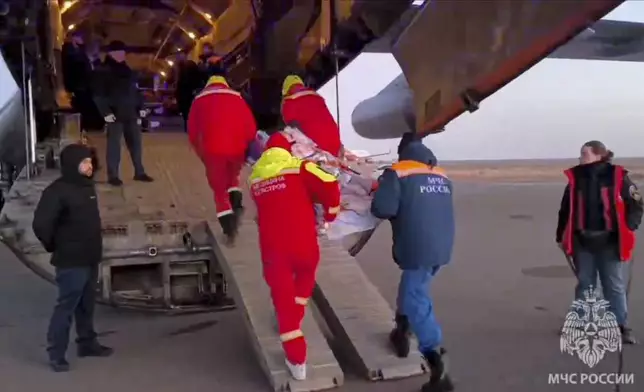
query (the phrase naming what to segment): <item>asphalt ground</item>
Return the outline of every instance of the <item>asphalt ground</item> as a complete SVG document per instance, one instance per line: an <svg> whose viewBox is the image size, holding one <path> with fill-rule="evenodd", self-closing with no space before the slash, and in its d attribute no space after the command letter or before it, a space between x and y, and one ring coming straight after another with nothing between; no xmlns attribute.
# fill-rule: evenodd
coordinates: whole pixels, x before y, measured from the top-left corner
<svg viewBox="0 0 644 392"><path fill-rule="evenodd" d="M445 346L449 351L450 369L459 391L539 392L544 391L613 391L611 385L552 385L548 383L549 374L589 373L611 373L617 370L617 354L611 352L594 368L590 369L578 359L560 352L558 333L571 300L575 281L554 241L556 214L563 185L558 183L497 184L499 183L456 183L457 239L453 262L442 270L431 288L438 317L444 329ZM100 307L95 320L102 342L115 348L115 356L102 359L78 359L70 349L71 373L55 374L46 367L45 332L55 298L55 288L35 275L3 247L0 251L0 392L50 391L83 392L195 391L204 390L239 392L270 390L247 340L241 315L238 311L182 316L162 316ZM394 305L399 272L390 258L390 230L385 222L358 257L363 268L388 301ZM644 252L637 252L633 270L633 284L630 297L630 322L636 333L644 337ZM425 380L421 377L392 382L370 383L348 373L344 387L337 390L357 392L417 391ZM644 345L624 349L625 372L634 374L634 384L622 386L621 392L643 391L644 378Z"/></svg>

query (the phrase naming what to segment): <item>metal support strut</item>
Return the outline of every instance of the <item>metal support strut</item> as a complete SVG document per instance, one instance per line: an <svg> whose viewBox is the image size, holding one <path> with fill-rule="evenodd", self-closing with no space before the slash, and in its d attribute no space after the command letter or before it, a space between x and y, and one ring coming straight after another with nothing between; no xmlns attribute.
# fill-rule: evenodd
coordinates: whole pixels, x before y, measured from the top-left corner
<svg viewBox="0 0 644 392"><path fill-rule="evenodd" d="M24 42L21 44L22 78L23 104L25 127L25 160L26 177L29 181L34 173L36 159L36 127L33 92L31 67L28 65L26 49Z"/></svg>

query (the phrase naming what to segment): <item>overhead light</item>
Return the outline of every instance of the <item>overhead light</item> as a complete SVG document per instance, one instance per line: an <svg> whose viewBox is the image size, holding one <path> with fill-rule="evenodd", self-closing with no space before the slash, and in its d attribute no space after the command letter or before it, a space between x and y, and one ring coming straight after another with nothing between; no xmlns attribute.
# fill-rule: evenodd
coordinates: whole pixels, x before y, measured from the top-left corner
<svg viewBox="0 0 644 392"><path fill-rule="evenodd" d="M74 24L70 24L68 27L68 29L69 31L74 30L75 26Z"/></svg>
<svg viewBox="0 0 644 392"><path fill-rule="evenodd" d="M415 6L422 6L425 2L427 0L413 0L412 5Z"/></svg>
<svg viewBox="0 0 644 392"><path fill-rule="evenodd" d="M166 72L165 71L161 71L159 72L161 76L166 77Z"/></svg>
<svg viewBox="0 0 644 392"><path fill-rule="evenodd" d="M192 39L195 39L196 37L196 35L192 32L188 32L188 36Z"/></svg>
<svg viewBox="0 0 644 392"><path fill-rule="evenodd" d="M182 50L182 48L177 48L177 52L181 52Z"/></svg>
<svg viewBox="0 0 644 392"><path fill-rule="evenodd" d="M175 63L171 60L167 60L167 64L170 66L173 66L174 64Z"/></svg>
<svg viewBox="0 0 644 392"><path fill-rule="evenodd" d="M72 7L79 1L76 0L74 1L65 1L63 4L61 11L61 13L65 13L67 11Z"/></svg>
<svg viewBox="0 0 644 392"><path fill-rule="evenodd" d="M204 13L204 16L208 19L212 19L212 15L208 13Z"/></svg>

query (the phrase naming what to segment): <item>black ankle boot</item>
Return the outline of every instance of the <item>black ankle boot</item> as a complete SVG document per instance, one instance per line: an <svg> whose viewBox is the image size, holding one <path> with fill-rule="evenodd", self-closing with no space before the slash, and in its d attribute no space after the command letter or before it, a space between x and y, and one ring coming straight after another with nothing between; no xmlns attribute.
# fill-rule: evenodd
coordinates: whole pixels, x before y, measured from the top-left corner
<svg viewBox="0 0 644 392"><path fill-rule="evenodd" d="M634 345L638 344L638 340L633 336L632 331L630 328L623 326L619 326L620 330L623 344Z"/></svg>
<svg viewBox="0 0 644 392"><path fill-rule="evenodd" d="M70 368L70 366L68 362L64 359L59 359L55 360L50 360L49 363L50 368L55 372L68 372Z"/></svg>
<svg viewBox="0 0 644 392"><path fill-rule="evenodd" d="M104 346L96 342L91 344L85 345L79 345L77 349L77 353L79 357L108 357L112 355L114 351L112 348Z"/></svg>
<svg viewBox="0 0 644 392"><path fill-rule="evenodd" d="M407 317L403 315L397 314L395 319L396 327L391 331L390 336L390 341L394 349L397 356L401 358L405 358L409 355L410 347L410 329L408 319Z"/></svg>
<svg viewBox="0 0 644 392"><path fill-rule="evenodd" d="M231 247L234 243L237 233L238 226L238 222L237 218L235 214L228 214L218 218L224 234L226 237L226 245Z"/></svg>
<svg viewBox="0 0 644 392"><path fill-rule="evenodd" d="M231 190L233 191L229 191L229 199L232 207L234 211L238 218L242 215L244 210L243 203L243 196L241 191L237 190Z"/></svg>
<svg viewBox="0 0 644 392"><path fill-rule="evenodd" d="M447 372L447 368L445 359L446 351L443 347L423 354L430 368L431 373L429 382L423 385L422 392L449 392L454 391L454 386L452 381Z"/></svg>

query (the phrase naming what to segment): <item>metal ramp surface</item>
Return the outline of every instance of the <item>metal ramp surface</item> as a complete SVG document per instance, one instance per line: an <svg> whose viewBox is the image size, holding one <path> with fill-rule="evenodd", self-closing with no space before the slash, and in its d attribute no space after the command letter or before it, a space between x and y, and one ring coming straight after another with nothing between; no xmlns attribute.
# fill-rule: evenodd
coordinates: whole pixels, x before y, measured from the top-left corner
<svg viewBox="0 0 644 392"><path fill-rule="evenodd" d="M140 183L132 181L133 171L126 148L122 150L121 177L125 183L123 187L114 188L105 184L105 168L97 173L97 192L104 227L119 229L125 222L141 222L145 225L162 221L164 225L201 226L200 232L205 235L204 240L209 242L229 282L228 289L245 316L246 326L260 364L275 391L314 391L337 387L344 383L344 375L319 326L309 310L302 326L309 344L308 380L302 383L292 380L285 365L269 290L264 281L258 246L256 224L247 218L242 224L237 244L234 248L218 247L216 240L220 233L218 222L203 223L216 217L213 195L207 183L202 163L192 151L186 135L182 133L143 134L144 164L147 172L156 180L152 183ZM397 359L388 348L388 334L393 325L393 313L383 298L364 274L357 263L340 244L324 243L314 301L331 329L338 347L345 348L362 375L371 380L384 380L421 374L424 370L420 357L416 351L407 359ZM30 232L31 215L43 188L59 174L48 169L42 175L29 182L18 181L2 213L9 226L17 226L15 232L22 232L21 240L16 241L17 250L31 258L37 272L45 278L53 278L53 270L48 262L48 254L41 252L37 255L30 249L38 243ZM105 163L105 135L89 134L89 142L96 149L100 163ZM253 210L252 201L245 195L246 204L249 210ZM105 244L115 241L122 239L116 237Z"/></svg>
<svg viewBox="0 0 644 392"><path fill-rule="evenodd" d="M325 240L321 242L321 260L317 275L317 285L313 299L337 340L341 340L344 353L364 377L373 381L388 380L416 376L427 372L427 368L420 354L416 349L416 344L412 342L409 356L403 359L396 357L389 345L389 334L393 326L394 313L387 302L361 269L356 259L350 256L340 243Z"/></svg>
<svg viewBox="0 0 644 392"><path fill-rule="evenodd" d="M321 247L322 255L314 300L343 352L363 377L375 381L415 376L425 372L424 362L415 348L407 359L397 358L388 345L388 335L393 325L394 314L386 301L366 276L354 258L339 244L324 242ZM268 288L263 278L255 223L250 219L255 211L249 196L245 193L246 217L241 226L237 245L232 249L216 246L216 238L220 233L219 225L215 219L208 225L213 247L230 284L228 290L233 295L236 305L244 312L250 337L254 343L258 359L276 391L311 391L333 387L343 383L343 374L318 325L308 311L303 328L310 345L309 380L305 383L295 383L287 374ZM101 211L105 221L120 221L124 218L145 220L208 221L216 216L212 192L208 186L202 164L191 149L186 135L182 133L144 134L144 158L146 169L155 179L155 183L143 184L130 181L133 174L126 149L122 151L122 169L125 186L116 190L106 185L98 185ZM99 159L104 162L104 137L92 137L91 141L99 151ZM99 181L104 175L103 169L99 174Z"/></svg>
<svg viewBox="0 0 644 392"><path fill-rule="evenodd" d="M244 311L246 325L256 353L261 365L275 391L317 391L333 388L343 384L344 375L320 328L308 310L302 326L308 344L307 381L296 381L292 379L285 364L285 360L278 333L276 320L268 286L264 282L255 224L246 219L241 227L235 247L216 246L220 230L216 221L209 223L207 230L216 255L232 285L229 289L232 293L238 307Z"/></svg>

